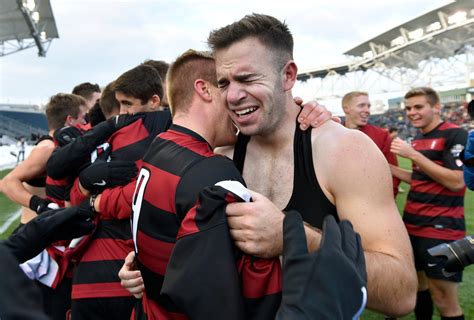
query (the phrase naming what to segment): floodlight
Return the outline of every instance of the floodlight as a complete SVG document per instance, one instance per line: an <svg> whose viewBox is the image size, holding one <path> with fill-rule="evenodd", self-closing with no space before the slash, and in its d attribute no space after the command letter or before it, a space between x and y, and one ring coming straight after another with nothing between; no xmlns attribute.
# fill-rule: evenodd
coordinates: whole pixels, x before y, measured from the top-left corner
<svg viewBox="0 0 474 320"><path fill-rule="evenodd" d="M440 28L442 27L440 22L438 21L439 22L435 22L431 24L426 28L426 32L429 33L435 31L442 29Z"/></svg>
<svg viewBox="0 0 474 320"><path fill-rule="evenodd" d="M467 18L467 12L463 11L460 11L448 17L448 23L451 24L459 23L466 20Z"/></svg>
<svg viewBox="0 0 474 320"><path fill-rule="evenodd" d="M47 38L46 32L44 31L43 31L40 33L40 37L42 40L46 40Z"/></svg>
<svg viewBox="0 0 474 320"><path fill-rule="evenodd" d="M390 44L391 44L391 47L400 46L398 45L403 45L405 42L405 38L402 36L400 36L392 40Z"/></svg>
<svg viewBox="0 0 474 320"><path fill-rule="evenodd" d="M35 11L36 12L33 12L31 16L32 18L35 23L39 23L38 22L40 18L39 12Z"/></svg>
<svg viewBox="0 0 474 320"><path fill-rule="evenodd" d="M363 53L363 58L364 58L368 59L373 57L374 55L372 51L370 50Z"/></svg>
<svg viewBox="0 0 474 320"><path fill-rule="evenodd" d="M418 29L412 31L408 33L409 38L414 40L417 39L421 38L423 36L424 32L422 28L418 28Z"/></svg>
<svg viewBox="0 0 474 320"><path fill-rule="evenodd" d="M35 9L36 5L35 0L27 0L25 4L24 2L24 5L28 10L33 11Z"/></svg>

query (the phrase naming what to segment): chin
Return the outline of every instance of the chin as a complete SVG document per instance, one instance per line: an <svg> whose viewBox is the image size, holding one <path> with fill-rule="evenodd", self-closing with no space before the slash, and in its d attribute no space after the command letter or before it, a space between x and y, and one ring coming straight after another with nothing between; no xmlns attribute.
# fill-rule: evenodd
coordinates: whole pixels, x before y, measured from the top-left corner
<svg viewBox="0 0 474 320"><path fill-rule="evenodd" d="M262 128L256 125L251 125L247 126L240 126L240 132L245 135L248 136L259 135L263 133L263 132Z"/></svg>

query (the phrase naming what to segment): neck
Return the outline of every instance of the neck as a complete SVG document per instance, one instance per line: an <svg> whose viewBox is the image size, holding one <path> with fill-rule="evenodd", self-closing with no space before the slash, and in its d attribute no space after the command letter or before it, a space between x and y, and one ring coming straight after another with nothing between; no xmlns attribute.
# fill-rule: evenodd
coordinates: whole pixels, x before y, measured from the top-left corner
<svg viewBox="0 0 474 320"><path fill-rule="evenodd" d="M360 126L356 125L351 119L346 117L345 122L345 127L351 129L360 129Z"/></svg>
<svg viewBox="0 0 474 320"><path fill-rule="evenodd" d="M438 116L439 117L435 117L430 123L430 124L423 128L421 128L421 132L424 134L431 132L434 129L442 122L441 118Z"/></svg>
<svg viewBox="0 0 474 320"><path fill-rule="evenodd" d="M196 113L192 114L192 110L189 110L189 112L183 113L176 113L173 118L173 123L180 126L184 127L195 132L201 136L214 148L215 146L215 134L213 134L213 125L207 122L208 118L204 114L200 113Z"/></svg>

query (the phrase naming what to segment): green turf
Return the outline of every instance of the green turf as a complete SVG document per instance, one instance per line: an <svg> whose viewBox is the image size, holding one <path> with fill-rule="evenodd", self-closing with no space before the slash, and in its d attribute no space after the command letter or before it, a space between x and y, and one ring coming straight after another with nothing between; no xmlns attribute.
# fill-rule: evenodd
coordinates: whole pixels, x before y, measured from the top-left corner
<svg viewBox="0 0 474 320"><path fill-rule="evenodd" d="M465 319L474 319L474 265L465 269L463 276L463 281L460 286L460 302L465 315ZM465 199L465 216L466 220L467 234L474 234L474 218L472 214L474 211L474 192L467 189ZM405 204L409 188L409 187L406 183L402 183L401 186L404 191L403 193L399 193L396 200L399 211L402 212ZM382 315L366 310L360 319L367 319L371 320L380 319L385 319ZM409 160L398 157L399 165L404 168L411 170L411 163ZM415 319L414 315L411 314L400 319ZM439 315L435 315L434 319L440 319Z"/></svg>
<svg viewBox="0 0 474 320"><path fill-rule="evenodd" d="M15 212L21 207L11 201L2 193L0 193L0 226L4 224L7 219ZM0 239L3 239L8 236L19 223L19 217L4 233L0 234ZM0 170L0 179L9 173L12 169Z"/></svg>

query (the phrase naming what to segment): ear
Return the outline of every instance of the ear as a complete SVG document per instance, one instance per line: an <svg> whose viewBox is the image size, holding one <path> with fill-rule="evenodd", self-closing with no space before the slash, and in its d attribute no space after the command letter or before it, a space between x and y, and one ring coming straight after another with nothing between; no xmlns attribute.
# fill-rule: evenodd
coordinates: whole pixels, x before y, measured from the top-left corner
<svg viewBox="0 0 474 320"><path fill-rule="evenodd" d="M441 105L440 103L436 103L433 107L433 108L435 112L435 114L441 115Z"/></svg>
<svg viewBox="0 0 474 320"><path fill-rule="evenodd" d="M160 106L161 100L159 96L155 94L155 95L152 96L151 99L150 98L152 104L151 109L154 110Z"/></svg>
<svg viewBox="0 0 474 320"><path fill-rule="evenodd" d="M212 101L212 97L210 89L210 84L206 81L202 79L196 79L194 83L194 90L199 96L199 97L205 101L210 102Z"/></svg>
<svg viewBox="0 0 474 320"><path fill-rule="evenodd" d="M296 82L298 69L297 66L293 60L289 60L285 65L282 72L283 72L283 87L285 91L291 90Z"/></svg>
<svg viewBox="0 0 474 320"><path fill-rule="evenodd" d="M76 118L74 118L70 115L69 114L66 118L65 122L65 126L72 126L72 124L75 119Z"/></svg>

